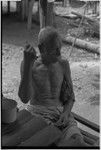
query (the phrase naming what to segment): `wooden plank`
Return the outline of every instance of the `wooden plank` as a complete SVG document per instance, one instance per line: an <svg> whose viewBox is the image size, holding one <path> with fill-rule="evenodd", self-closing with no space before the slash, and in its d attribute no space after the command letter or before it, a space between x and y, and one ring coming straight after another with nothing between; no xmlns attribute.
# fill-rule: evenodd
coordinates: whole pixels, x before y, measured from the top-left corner
<svg viewBox="0 0 101 150"><path fill-rule="evenodd" d="M25 0L25 15L26 19L28 16L29 4L29 0Z"/></svg>
<svg viewBox="0 0 101 150"><path fill-rule="evenodd" d="M54 2L48 2L47 5L47 9L46 22L46 26L53 26L54 22L54 10L53 12L54 6Z"/></svg>
<svg viewBox="0 0 101 150"><path fill-rule="evenodd" d="M96 131L96 132L100 132L100 129L98 125L82 117L78 115L73 112L73 115L75 119L79 122L92 129Z"/></svg>
<svg viewBox="0 0 101 150"><path fill-rule="evenodd" d="M40 117L35 117L34 115L33 119L32 119L26 123L22 125L20 125L20 129L19 127L17 131L16 129L16 132L12 134L5 135L2 140L2 146L15 146L26 140L36 133L38 131L42 129L47 126L47 123Z"/></svg>
<svg viewBox="0 0 101 150"><path fill-rule="evenodd" d="M25 141L25 142L20 144L19 146L22 147L35 147L33 146L37 147L36 146L40 147L41 146L49 146L55 142L61 137L62 133L59 129L52 125L49 126L38 132L33 136L29 139Z"/></svg>

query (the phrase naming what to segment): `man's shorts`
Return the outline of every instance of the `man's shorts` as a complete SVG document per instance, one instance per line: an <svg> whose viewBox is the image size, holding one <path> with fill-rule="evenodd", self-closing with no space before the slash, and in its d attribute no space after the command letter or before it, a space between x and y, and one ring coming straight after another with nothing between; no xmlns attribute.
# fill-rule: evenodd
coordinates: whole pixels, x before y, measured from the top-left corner
<svg viewBox="0 0 101 150"><path fill-rule="evenodd" d="M55 106L48 107L36 105L26 105L24 109L27 109L31 114L35 116L39 116L45 119L46 122L50 125L50 124L54 124L59 120L60 116L63 111L63 107L53 107ZM67 139L67 140L72 137L72 136L76 134L77 135L78 135L82 138L83 138L82 134L80 132L79 128L77 127L77 123L72 114L73 113L71 113L67 122L65 126L64 127L62 126L59 128L62 130L63 134L62 139Z"/></svg>

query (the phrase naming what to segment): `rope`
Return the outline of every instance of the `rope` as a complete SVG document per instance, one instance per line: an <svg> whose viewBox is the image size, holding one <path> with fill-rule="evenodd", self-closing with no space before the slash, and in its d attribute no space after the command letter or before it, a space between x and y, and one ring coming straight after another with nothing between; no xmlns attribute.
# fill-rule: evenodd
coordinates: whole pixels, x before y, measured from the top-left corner
<svg viewBox="0 0 101 150"><path fill-rule="evenodd" d="M86 8L88 4L88 2L85 2L87 3L83 6L84 10L84 13L81 19L79 26L78 25L77 36L75 38L73 44L72 42L72 46L68 57L70 58L73 51L73 50L76 40L79 36L79 30L83 22L86 10Z"/></svg>

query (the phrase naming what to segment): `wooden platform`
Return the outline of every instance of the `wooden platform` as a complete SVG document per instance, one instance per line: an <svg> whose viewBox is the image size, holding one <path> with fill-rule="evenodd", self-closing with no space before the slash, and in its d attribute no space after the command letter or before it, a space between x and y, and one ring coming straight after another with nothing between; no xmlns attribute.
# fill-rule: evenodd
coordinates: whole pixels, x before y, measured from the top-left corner
<svg viewBox="0 0 101 150"><path fill-rule="evenodd" d="M12 123L7 125L8 124L2 124L2 141L1 139L2 148L20 148L29 147L27 148L36 147L43 147L41 146L48 147L54 145L55 145L56 148L56 141L61 137L62 133L58 128L52 125L48 125L41 117L32 116L28 111L24 110L18 112L18 114L16 122ZM73 114L75 119L80 122L89 127L97 132L99 132L99 126L96 125L89 121L74 113ZM99 137L98 137L87 132L81 129L81 133L83 134L85 142L92 145L99 140Z"/></svg>
<svg viewBox="0 0 101 150"><path fill-rule="evenodd" d="M17 121L16 122L9 125L5 124L2 125L2 148L23 147L28 146L32 147L41 146L48 146L50 145L60 138L62 133L61 132L59 129L51 125L50 126L40 117L36 117L31 115L28 111L24 110L23 110L18 113Z"/></svg>

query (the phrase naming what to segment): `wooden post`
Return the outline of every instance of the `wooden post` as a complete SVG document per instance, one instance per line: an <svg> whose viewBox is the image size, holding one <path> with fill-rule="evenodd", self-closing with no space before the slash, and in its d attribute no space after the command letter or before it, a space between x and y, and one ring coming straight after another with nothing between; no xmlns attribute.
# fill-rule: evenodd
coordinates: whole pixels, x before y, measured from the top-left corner
<svg viewBox="0 0 101 150"><path fill-rule="evenodd" d="M7 13L10 14L10 1L8 1L7 4L8 4L8 8Z"/></svg>
<svg viewBox="0 0 101 150"><path fill-rule="evenodd" d="M49 1L45 0L40 0L39 3L39 9L40 23L40 29L46 26L53 26L54 16L53 8L54 6L54 1L51 1L47 0Z"/></svg>
<svg viewBox="0 0 101 150"><path fill-rule="evenodd" d="M54 6L54 2L48 2L47 5L47 11L46 22L46 26L53 26L54 20L54 11L53 13Z"/></svg>
<svg viewBox="0 0 101 150"><path fill-rule="evenodd" d="M32 21L33 8L33 7L35 0L31 0L29 3L28 14L28 26L27 27L29 31L31 29Z"/></svg>
<svg viewBox="0 0 101 150"><path fill-rule="evenodd" d="M16 10L19 14L21 11L21 1L17 1L16 4Z"/></svg>
<svg viewBox="0 0 101 150"><path fill-rule="evenodd" d="M27 19L28 15L29 3L28 1L30 0L25 0L25 16Z"/></svg>
<svg viewBox="0 0 101 150"><path fill-rule="evenodd" d="M26 19L25 18L25 0L21 0L21 5L22 13L21 11L22 20Z"/></svg>
<svg viewBox="0 0 101 150"><path fill-rule="evenodd" d="M39 11L40 25L40 29L46 26L53 26L54 15L53 11L54 3L52 2L47 2L47 0L39 0ZM31 0L29 3L28 19L28 29L31 29L32 16L32 12L33 6L35 0Z"/></svg>
<svg viewBox="0 0 101 150"><path fill-rule="evenodd" d="M47 0L39 0L39 11L40 25L40 29L41 29L46 26L46 21L47 7Z"/></svg>

